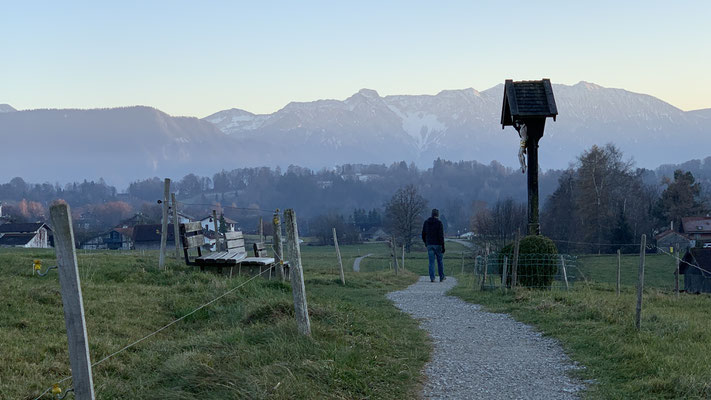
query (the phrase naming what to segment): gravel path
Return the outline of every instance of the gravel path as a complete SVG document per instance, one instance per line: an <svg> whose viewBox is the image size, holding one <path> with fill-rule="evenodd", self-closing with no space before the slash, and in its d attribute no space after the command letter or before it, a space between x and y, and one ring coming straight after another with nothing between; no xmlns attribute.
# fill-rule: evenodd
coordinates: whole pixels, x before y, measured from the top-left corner
<svg viewBox="0 0 711 400"><path fill-rule="evenodd" d="M362 260L363 259L367 257L372 256L372 253L371 253L363 256L359 257L354 260L353 269L353 271L358 272L360 271L360 264Z"/></svg>
<svg viewBox="0 0 711 400"><path fill-rule="evenodd" d="M434 347L432 358L425 368L427 379L422 394L424 398L449 399L577 399L576 392L583 388L581 383L566 376L568 371L575 368L555 340L544 337L529 326L515 321L510 316L482 311L478 305L467 303L458 298L444 294L456 284L456 279L450 276L443 282L431 283L428 277L420 277L419 281L406 289L387 294L397 307L421 321L421 327L430 333Z"/></svg>

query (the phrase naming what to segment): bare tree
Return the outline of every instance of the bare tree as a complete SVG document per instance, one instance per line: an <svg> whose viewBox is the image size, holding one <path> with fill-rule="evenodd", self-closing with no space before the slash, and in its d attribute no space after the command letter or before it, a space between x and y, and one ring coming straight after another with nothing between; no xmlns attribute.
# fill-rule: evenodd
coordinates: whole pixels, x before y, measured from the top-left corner
<svg viewBox="0 0 711 400"><path fill-rule="evenodd" d="M411 247L413 238L419 235L423 219L422 215L427 207L427 201L419 194L417 189L414 185L410 184L398 190L389 201L385 204L386 223L386 227L391 234L395 237L396 241L405 245L408 252Z"/></svg>
<svg viewBox="0 0 711 400"><path fill-rule="evenodd" d="M523 203L518 203L509 197L508 199L498 201L490 208L479 208L472 219L472 228L481 238L494 244L494 246L500 248L512 240L517 230L520 229L524 233L527 226L527 206Z"/></svg>

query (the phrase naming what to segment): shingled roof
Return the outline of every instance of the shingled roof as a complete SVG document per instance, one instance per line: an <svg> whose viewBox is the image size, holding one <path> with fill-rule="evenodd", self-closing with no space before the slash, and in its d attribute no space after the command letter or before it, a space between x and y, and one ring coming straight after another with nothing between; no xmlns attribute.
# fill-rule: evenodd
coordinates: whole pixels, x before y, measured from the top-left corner
<svg viewBox="0 0 711 400"><path fill-rule="evenodd" d="M133 227L133 238L135 242L153 242L161 240L161 234L162 224L148 224L146 225L137 225ZM173 224L168 224L168 229L167 242L174 242L174 233Z"/></svg>
<svg viewBox="0 0 711 400"><path fill-rule="evenodd" d="M35 238L36 234L34 233L27 234L3 234L0 238L0 246L24 246L28 244L31 240Z"/></svg>
<svg viewBox="0 0 711 400"><path fill-rule="evenodd" d="M0 233L32 233L37 232L40 228L44 226L49 229L44 223L38 222L40 223L9 223L0 225Z"/></svg>
<svg viewBox="0 0 711 400"><path fill-rule="evenodd" d="M513 125L518 120L534 117L539 118L553 117L554 121L558 113L551 84L549 79L543 79L539 81L520 81L506 80L505 84L501 120L502 127Z"/></svg>

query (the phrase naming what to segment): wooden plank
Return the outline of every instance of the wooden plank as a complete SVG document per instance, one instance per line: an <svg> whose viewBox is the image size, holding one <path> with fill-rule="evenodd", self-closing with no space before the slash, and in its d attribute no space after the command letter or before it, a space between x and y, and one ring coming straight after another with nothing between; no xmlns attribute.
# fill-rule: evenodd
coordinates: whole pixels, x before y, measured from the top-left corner
<svg viewBox="0 0 711 400"><path fill-rule="evenodd" d="M244 239L228 239L227 242L227 248L230 249L236 248L240 248L244 249L245 248L245 244Z"/></svg>
<svg viewBox="0 0 711 400"><path fill-rule="evenodd" d="M50 206L50 214L54 233L57 262L61 293L63 304L74 390L75 398L82 400L95 398L85 316L75 246L74 237L69 206L65 203L61 203Z"/></svg>
<svg viewBox="0 0 711 400"><path fill-rule="evenodd" d="M196 235L194 236L190 236L184 237L184 247L189 249L192 248L199 247L205 244L204 241L204 236L202 235Z"/></svg>
<svg viewBox="0 0 711 400"><path fill-rule="evenodd" d="M243 232L239 231L230 231L225 233L225 237L227 240L242 239L243 239Z"/></svg>
<svg viewBox="0 0 711 400"><path fill-rule="evenodd" d="M183 228L184 233L198 232L196 231L202 232L203 228L200 222L187 222L189 223L182 224Z"/></svg>
<svg viewBox="0 0 711 400"><path fill-rule="evenodd" d="M271 257L247 257L241 260L242 264L255 264L264 265L271 264L275 262L275 259Z"/></svg>

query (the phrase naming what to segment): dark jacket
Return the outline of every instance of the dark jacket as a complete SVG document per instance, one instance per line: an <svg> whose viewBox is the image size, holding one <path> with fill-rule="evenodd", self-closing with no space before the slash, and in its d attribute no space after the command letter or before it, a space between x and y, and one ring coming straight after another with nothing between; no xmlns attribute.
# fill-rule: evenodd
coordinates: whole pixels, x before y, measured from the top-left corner
<svg viewBox="0 0 711 400"><path fill-rule="evenodd" d="M423 223L422 238L423 242L427 245L441 245L444 251L444 233L443 224L439 218L434 217L430 217Z"/></svg>

